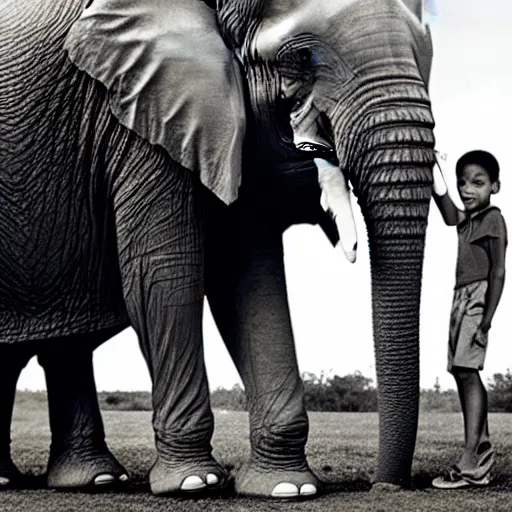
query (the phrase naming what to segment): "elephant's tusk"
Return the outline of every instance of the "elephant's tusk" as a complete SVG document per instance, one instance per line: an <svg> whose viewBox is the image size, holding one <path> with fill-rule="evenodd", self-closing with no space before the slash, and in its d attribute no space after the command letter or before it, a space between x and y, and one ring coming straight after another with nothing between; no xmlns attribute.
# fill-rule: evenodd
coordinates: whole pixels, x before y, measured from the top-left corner
<svg viewBox="0 0 512 512"><path fill-rule="evenodd" d="M318 170L318 179L322 191L321 204L324 210L330 211L334 218L340 238L340 243L344 253L349 262L353 263L356 261L357 249L357 236L356 227L351 204L350 193L347 181L343 173L338 167L323 159L317 158L313 160Z"/></svg>

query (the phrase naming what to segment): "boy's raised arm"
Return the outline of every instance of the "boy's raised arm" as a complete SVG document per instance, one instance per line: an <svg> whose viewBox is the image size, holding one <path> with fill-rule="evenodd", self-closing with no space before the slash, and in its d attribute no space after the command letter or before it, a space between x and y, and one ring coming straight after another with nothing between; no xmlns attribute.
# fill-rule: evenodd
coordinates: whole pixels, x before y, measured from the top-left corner
<svg viewBox="0 0 512 512"><path fill-rule="evenodd" d="M433 171L433 177L434 181L433 190L433 197L440 211L444 221L448 225L458 225L465 217L465 213L458 208L449 196L448 189L438 162L436 161Z"/></svg>

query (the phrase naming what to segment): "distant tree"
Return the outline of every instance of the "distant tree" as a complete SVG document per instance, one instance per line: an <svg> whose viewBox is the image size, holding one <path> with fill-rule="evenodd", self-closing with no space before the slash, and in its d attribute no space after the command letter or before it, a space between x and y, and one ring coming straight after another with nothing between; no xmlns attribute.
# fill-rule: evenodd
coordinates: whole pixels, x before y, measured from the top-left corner
<svg viewBox="0 0 512 512"><path fill-rule="evenodd" d="M341 377L337 375L330 377L326 377L323 373L320 378L310 373L303 375L306 408L311 411L368 412L377 410L377 394L376 390L372 385L372 379L365 377L359 372Z"/></svg>
<svg viewBox="0 0 512 512"><path fill-rule="evenodd" d="M112 392L99 392L98 397L100 408L106 410L127 410L148 411L152 410L152 403L151 394L146 391L114 391Z"/></svg>
<svg viewBox="0 0 512 512"><path fill-rule="evenodd" d="M118 406L121 401L122 400L119 395L110 394L105 397L105 402L107 405L114 406Z"/></svg>
<svg viewBox="0 0 512 512"><path fill-rule="evenodd" d="M222 387L215 389L211 394L211 400L212 408L231 410L247 410L246 397L244 389L237 383L233 387L232 389L228 390Z"/></svg>
<svg viewBox="0 0 512 512"><path fill-rule="evenodd" d="M306 409L310 411L353 412L372 412L377 411L377 390L371 379L357 371L344 376L332 375L321 372L319 376L310 372L302 373L302 379L304 388ZM460 412L460 402L456 391L452 389L442 391L438 376L431 389L422 389L420 395L420 409L425 412L429 411L438 412ZM489 406L489 412L512 412L512 373L508 369L505 374L497 373L488 382ZM232 389L218 388L211 393L212 407L217 409L236 410L247 410L246 395L244 389L239 384L235 384ZM132 397L123 397L111 396L101 401L104 408L134 409L138 408Z"/></svg>
<svg viewBox="0 0 512 512"><path fill-rule="evenodd" d="M432 389L422 389L420 393L420 410L424 412L460 412L460 405L458 396L455 390L448 390L442 391L439 382L439 378L437 378Z"/></svg>
<svg viewBox="0 0 512 512"><path fill-rule="evenodd" d="M377 410L377 399L376 390L371 386L372 379L365 377L359 372L341 377L336 375L330 379L329 386L329 394L335 406L332 410L354 412L365 412Z"/></svg>
<svg viewBox="0 0 512 512"><path fill-rule="evenodd" d="M494 374L492 378L488 382L488 407L490 412L512 412L512 374L509 368L505 374L499 373Z"/></svg>
<svg viewBox="0 0 512 512"><path fill-rule="evenodd" d="M441 387L439 381L439 377L436 377L435 383L434 386L434 390L435 394L440 395L441 393Z"/></svg>

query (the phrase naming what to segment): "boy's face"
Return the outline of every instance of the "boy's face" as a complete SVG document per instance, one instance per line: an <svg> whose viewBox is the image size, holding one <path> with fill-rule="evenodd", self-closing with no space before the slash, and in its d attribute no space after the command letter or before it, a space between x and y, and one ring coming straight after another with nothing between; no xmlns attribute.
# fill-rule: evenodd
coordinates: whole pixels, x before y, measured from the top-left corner
<svg viewBox="0 0 512 512"><path fill-rule="evenodd" d="M487 173L484 168L477 164L469 164L464 167L461 174L458 178L457 185L460 196L465 207L468 212L476 211L489 206L491 193L497 193L498 183L492 183Z"/></svg>

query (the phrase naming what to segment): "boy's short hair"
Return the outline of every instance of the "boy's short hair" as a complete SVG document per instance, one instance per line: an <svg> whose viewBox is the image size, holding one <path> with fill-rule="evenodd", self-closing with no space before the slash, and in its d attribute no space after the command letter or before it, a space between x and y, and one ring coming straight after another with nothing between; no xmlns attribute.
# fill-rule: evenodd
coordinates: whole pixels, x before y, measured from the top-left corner
<svg viewBox="0 0 512 512"><path fill-rule="evenodd" d="M465 166L472 164L476 164L482 167L487 173L490 179L491 183L496 183L499 179L500 170L498 160L490 153L483 150L474 150L466 153L459 158L456 165L456 174L458 178L462 173Z"/></svg>

